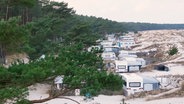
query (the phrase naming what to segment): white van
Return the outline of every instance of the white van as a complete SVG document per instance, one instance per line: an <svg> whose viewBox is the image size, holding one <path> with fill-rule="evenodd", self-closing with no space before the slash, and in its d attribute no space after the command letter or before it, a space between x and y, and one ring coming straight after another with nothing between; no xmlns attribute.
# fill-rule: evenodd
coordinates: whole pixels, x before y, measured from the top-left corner
<svg viewBox="0 0 184 104"><path fill-rule="evenodd" d="M128 96L137 92L139 92L143 91L143 78L140 76L134 73L123 73L119 74L122 78L124 80L123 87L124 95L127 96Z"/></svg>

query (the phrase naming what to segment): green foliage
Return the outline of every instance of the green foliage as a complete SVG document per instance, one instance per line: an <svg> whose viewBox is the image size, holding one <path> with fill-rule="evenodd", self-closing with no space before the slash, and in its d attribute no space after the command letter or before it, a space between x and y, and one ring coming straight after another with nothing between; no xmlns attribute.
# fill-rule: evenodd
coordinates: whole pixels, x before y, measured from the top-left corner
<svg viewBox="0 0 184 104"><path fill-rule="evenodd" d="M13 101L19 101L28 95L27 89L26 88L16 87L5 87L7 88L0 89L0 101L1 103L6 102L7 99Z"/></svg>
<svg viewBox="0 0 184 104"><path fill-rule="evenodd" d="M29 100L25 99L23 99L21 100L16 102L15 104L32 104Z"/></svg>
<svg viewBox="0 0 184 104"><path fill-rule="evenodd" d="M120 90L123 86L122 87L123 83L122 78L117 75L115 75L111 73L103 80L104 82L104 88L108 90L117 91L115 90Z"/></svg>
<svg viewBox="0 0 184 104"><path fill-rule="evenodd" d="M168 54L172 56L173 55L177 54L178 52L178 48L174 46L171 48L170 49L168 52Z"/></svg>
<svg viewBox="0 0 184 104"><path fill-rule="evenodd" d="M49 0L18 0L20 1L15 0L15 2L10 2L0 1L0 15L2 19L0 21L0 48L5 52L17 52L17 50L23 51L29 54L30 58L33 59L29 64L25 64L22 62L15 63L8 68L0 67L0 102L3 103L8 99L16 102L16 104L23 104L21 103L29 104L29 101L24 99L27 94L27 86L31 85L35 83L44 81L46 79L51 77L53 78L58 75L65 75L64 81L70 89L81 88L82 94L89 92L93 95L97 95L99 91L103 89L114 90L118 90L122 88L122 80L119 80L118 76L111 74L108 75L105 71L98 71L99 65L103 66L103 63L101 57L96 55L95 52L86 52L85 49L89 46L93 45L97 39L101 37L99 33L113 32L117 32L125 31L120 29L114 30L110 28L117 27L121 26L115 22L98 18L93 17L91 18L80 16L79 17L75 15L73 9L68 7L67 3L60 2L49 2ZM45 59L37 58L43 54L47 55ZM8 9L7 11L6 6L12 6ZM21 18L14 17L19 15ZM116 23L116 26L111 25Z"/></svg>
<svg viewBox="0 0 184 104"><path fill-rule="evenodd" d="M12 78L12 76L13 74L9 72L6 68L0 67L0 88L4 86L5 85L7 85L5 84L11 82Z"/></svg>
<svg viewBox="0 0 184 104"><path fill-rule="evenodd" d="M104 34L109 33L115 33L126 32L125 27L127 26L120 24L122 23L119 23L115 21L107 20L109 19L97 18L92 16L88 17L88 16L75 15L75 19L76 18L81 21L83 21L89 24L92 31L94 33Z"/></svg>
<svg viewBox="0 0 184 104"><path fill-rule="evenodd" d="M82 50L83 48L81 44L78 44L78 45L62 48L60 53L58 57L56 58L54 62L57 63L58 66L61 65L60 67L61 69L56 70L56 73L60 73L63 75L65 75L64 79L64 83L66 83L67 84L69 88L73 89L77 88L81 88L81 93L84 94L88 92L89 92L93 95L97 95L99 91L103 89L113 90L118 90L122 89L122 81L120 77L111 73L112 74L106 75L108 74L104 71L98 71L99 65L103 65L101 57L100 57L93 53L84 51Z"/></svg>
<svg viewBox="0 0 184 104"><path fill-rule="evenodd" d="M29 7L33 7L35 5L36 1L37 0L16 0L15 3L21 5L22 6Z"/></svg>
<svg viewBox="0 0 184 104"><path fill-rule="evenodd" d="M57 17L62 18L60 19L66 18L72 15L73 13L74 15L74 12L72 8L68 8L68 4L63 2L59 2L51 1L50 3L44 6L43 7L43 13L44 15L48 15L52 17Z"/></svg>
<svg viewBox="0 0 184 104"><path fill-rule="evenodd" d="M9 51L22 50L22 47L21 46L25 44L26 44L26 43L28 39L29 32L24 26L20 25L19 24L19 18L11 18L7 21L1 20L0 23L0 29L1 27L0 34L0 45L1 45L6 48L2 49L5 51Z"/></svg>
<svg viewBox="0 0 184 104"><path fill-rule="evenodd" d="M59 52L57 57L55 57L51 55L46 57L45 59L41 59L30 62L29 64L25 64L20 62L18 64L14 64L7 69L6 69L2 67L0 69L0 77L3 79L0 79L0 95L1 95L0 99L3 103L6 99L11 99L16 98L13 100L19 101L24 98L27 93L25 89L27 86L38 82L42 82L43 81L49 77L54 77L58 75L64 75L64 82L70 89L81 88L81 94L90 93L93 95L97 95L99 91L103 89L112 90L118 90L122 89L122 80L120 80L119 76L112 74L112 73L108 75L105 71L101 71L97 70L99 66L99 64L103 64L102 61L101 57L93 53L84 51L83 44L75 44L77 45L66 46L62 48ZM19 97L23 97L19 100ZM11 95L10 92L14 94ZM9 87L12 86L14 87Z"/></svg>

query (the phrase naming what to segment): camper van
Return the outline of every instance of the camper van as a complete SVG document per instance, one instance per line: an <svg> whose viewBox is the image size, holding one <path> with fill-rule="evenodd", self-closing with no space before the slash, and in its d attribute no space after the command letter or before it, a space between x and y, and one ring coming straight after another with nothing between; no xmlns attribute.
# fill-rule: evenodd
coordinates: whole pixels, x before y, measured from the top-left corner
<svg viewBox="0 0 184 104"><path fill-rule="evenodd" d="M138 65L142 67L144 67L146 65L146 61L142 58L128 57L124 57L121 59L119 60L124 60L128 61L131 65Z"/></svg>
<svg viewBox="0 0 184 104"><path fill-rule="evenodd" d="M127 57L122 60L115 60L115 65L116 67L115 68L117 73L126 72L130 72L139 71L141 69L142 65L141 61L137 61L136 59L138 58Z"/></svg>
<svg viewBox="0 0 184 104"><path fill-rule="evenodd" d="M118 41L117 44L120 48L127 49L131 49L131 47L135 45L135 42L134 37L128 36L120 36Z"/></svg>
<svg viewBox="0 0 184 104"><path fill-rule="evenodd" d="M103 41L99 44L103 47L113 46L114 42L113 44L113 41L104 41L106 40Z"/></svg>
<svg viewBox="0 0 184 104"><path fill-rule="evenodd" d="M123 91L125 96L128 96L137 92L139 92L143 91L143 78L140 76L134 73L123 73L119 74L122 78L124 80L123 87Z"/></svg>
<svg viewBox="0 0 184 104"><path fill-rule="evenodd" d="M118 58L121 59L125 57L135 57L136 59L137 56L135 51L128 51L123 50L119 51L119 53Z"/></svg>
<svg viewBox="0 0 184 104"><path fill-rule="evenodd" d="M115 72L119 73L124 72L128 72L128 62L126 61L119 60L115 60Z"/></svg>
<svg viewBox="0 0 184 104"><path fill-rule="evenodd" d="M103 46L103 51L106 52L114 52L117 56L119 54L119 50L120 50L118 46L105 46L104 48Z"/></svg>
<svg viewBox="0 0 184 104"><path fill-rule="evenodd" d="M116 58L116 56L114 52L103 52L101 56L103 60L115 60Z"/></svg>

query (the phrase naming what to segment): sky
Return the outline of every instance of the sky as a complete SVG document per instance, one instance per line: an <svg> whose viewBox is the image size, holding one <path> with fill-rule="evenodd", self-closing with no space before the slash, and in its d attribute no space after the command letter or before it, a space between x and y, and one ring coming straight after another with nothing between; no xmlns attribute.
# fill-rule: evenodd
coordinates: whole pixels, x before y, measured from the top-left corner
<svg viewBox="0 0 184 104"><path fill-rule="evenodd" d="M68 7L72 7L76 12L76 14L83 15L91 16L102 17L102 18L116 21L121 22L138 22L157 23L184 23L184 0L54 0L56 1L63 2L61 1L68 3Z"/></svg>

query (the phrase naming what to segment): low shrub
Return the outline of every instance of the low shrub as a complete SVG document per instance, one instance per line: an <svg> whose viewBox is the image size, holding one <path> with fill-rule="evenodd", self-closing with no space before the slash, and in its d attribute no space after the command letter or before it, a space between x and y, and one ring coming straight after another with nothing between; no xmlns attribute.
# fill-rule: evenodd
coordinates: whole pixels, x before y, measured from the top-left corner
<svg viewBox="0 0 184 104"><path fill-rule="evenodd" d="M168 52L168 53L170 56L174 55L178 53L178 48L174 46L171 48L170 49Z"/></svg>

